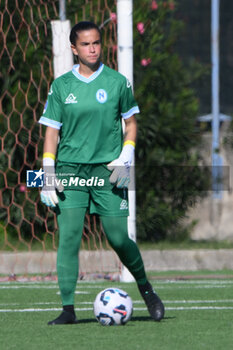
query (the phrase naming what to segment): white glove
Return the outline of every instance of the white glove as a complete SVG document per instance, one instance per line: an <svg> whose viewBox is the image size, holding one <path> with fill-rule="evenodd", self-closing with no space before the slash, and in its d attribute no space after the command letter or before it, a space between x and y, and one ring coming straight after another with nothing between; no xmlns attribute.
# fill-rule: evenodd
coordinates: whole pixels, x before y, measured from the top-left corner
<svg viewBox="0 0 233 350"><path fill-rule="evenodd" d="M108 169L112 171L112 173L109 179L111 183L115 183L117 188L129 187L128 186L128 185L130 181L130 167L133 160L134 152L134 148L133 144L125 144L119 157L107 165Z"/></svg>
<svg viewBox="0 0 233 350"><path fill-rule="evenodd" d="M51 158L47 157L49 158L43 158L43 164L44 176L45 182L47 179L47 184L45 183L40 194L41 200L44 204L50 207L55 207L58 202L58 198L56 192L56 188L61 193L64 189L63 185L57 181L56 182L55 171L55 161Z"/></svg>

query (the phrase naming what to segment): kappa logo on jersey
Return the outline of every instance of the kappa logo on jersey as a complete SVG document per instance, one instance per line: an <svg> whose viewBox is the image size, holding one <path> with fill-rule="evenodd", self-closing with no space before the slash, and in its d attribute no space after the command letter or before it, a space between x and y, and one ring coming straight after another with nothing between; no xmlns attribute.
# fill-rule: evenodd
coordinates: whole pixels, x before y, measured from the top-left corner
<svg viewBox="0 0 233 350"><path fill-rule="evenodd" d="M99 103L105 103L107 100L107 92L103 89L99 89L96 94L96 98Z"/></svg>
<svg viewBox="0 0 233 350"><path fill-rule="evenodd" d="M125 200L125 199L121 201L120 206L120 210L127 210L128 209L128 205L127 200Z"/></svg>
<svg viewBox="0 0 233 350"><path fill-rule="evenodd" d="M70 104L77 103L77 102L76 98L77 99L72 93L70 94L69 94L65 101L65 104Z"/></svg>

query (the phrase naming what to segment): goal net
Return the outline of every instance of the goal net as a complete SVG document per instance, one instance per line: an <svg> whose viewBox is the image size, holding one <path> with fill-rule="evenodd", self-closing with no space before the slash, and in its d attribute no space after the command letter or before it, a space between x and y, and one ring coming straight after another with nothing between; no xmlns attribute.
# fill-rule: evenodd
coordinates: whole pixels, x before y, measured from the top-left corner
<svg viewBox="0 0 233 350"><path fill-rule="evenodd" d="M51 21L59 19L59 0L17 0L0 2L1 13L0 32L0 56L1 62L0 83L0 274L16 278L22 276L30 278L31 274L37 278L45 278L45 276L55 276L56 266L56 253L58 242L57 224L54 212L41 203L38 189L29 189L26 185L26 171L40 169L42 162L43 143L45 130L38 122L43 110L50 86L54 78ZM87 215L83 231L82 248L80 254L80 278L97 277L114 278L119 275L120 263L114 252L109 247L98 217ZM84 0L80 1L66 0L66 16L70 21L72 25L81 20L92 20L103 28L103 59L104 63L117 70L117 63L116 2L112 0Z"/></svg>

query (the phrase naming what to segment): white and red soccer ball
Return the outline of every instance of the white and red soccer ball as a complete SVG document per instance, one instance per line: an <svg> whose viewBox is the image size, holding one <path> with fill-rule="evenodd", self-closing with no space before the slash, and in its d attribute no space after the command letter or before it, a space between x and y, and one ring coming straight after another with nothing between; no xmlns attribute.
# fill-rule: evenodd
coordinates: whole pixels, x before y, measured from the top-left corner
<svg viewBox="0 0 233 350"><path fill-rule="evenodd" d="M100 324L105 325L123 325L127 323L130 319L132 315L133 309L133 305L132 300L128 294L124 291L120 289L116 288L107 288L99 293L96 297L94 304L94 312L95 316Z"/></svg>

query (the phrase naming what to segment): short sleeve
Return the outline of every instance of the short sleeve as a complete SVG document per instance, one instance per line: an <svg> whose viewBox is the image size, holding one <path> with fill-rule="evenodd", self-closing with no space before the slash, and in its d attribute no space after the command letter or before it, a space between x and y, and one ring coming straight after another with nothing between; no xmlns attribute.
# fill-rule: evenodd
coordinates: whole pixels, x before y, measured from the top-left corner
<svg viewBox="0 0 233 350"><path fill-rule="evenodd" d="M132 88L130 83L125 77L121 86L120 99L120 104L121 114L124 119L128 119L129 118L133 115L137 113L140 113L139 107L138 106L133 95Z"/></svg>
<svg viewBox="0 0 233 350"><path fill-rule="evenodd" d="M42 116L40 117L39 122L40 123L44 125L52 127L58 129L60 129L62 125L62 105L58 90L54 81L53 83L48 94L48 98L45 105Z"/></svg>

